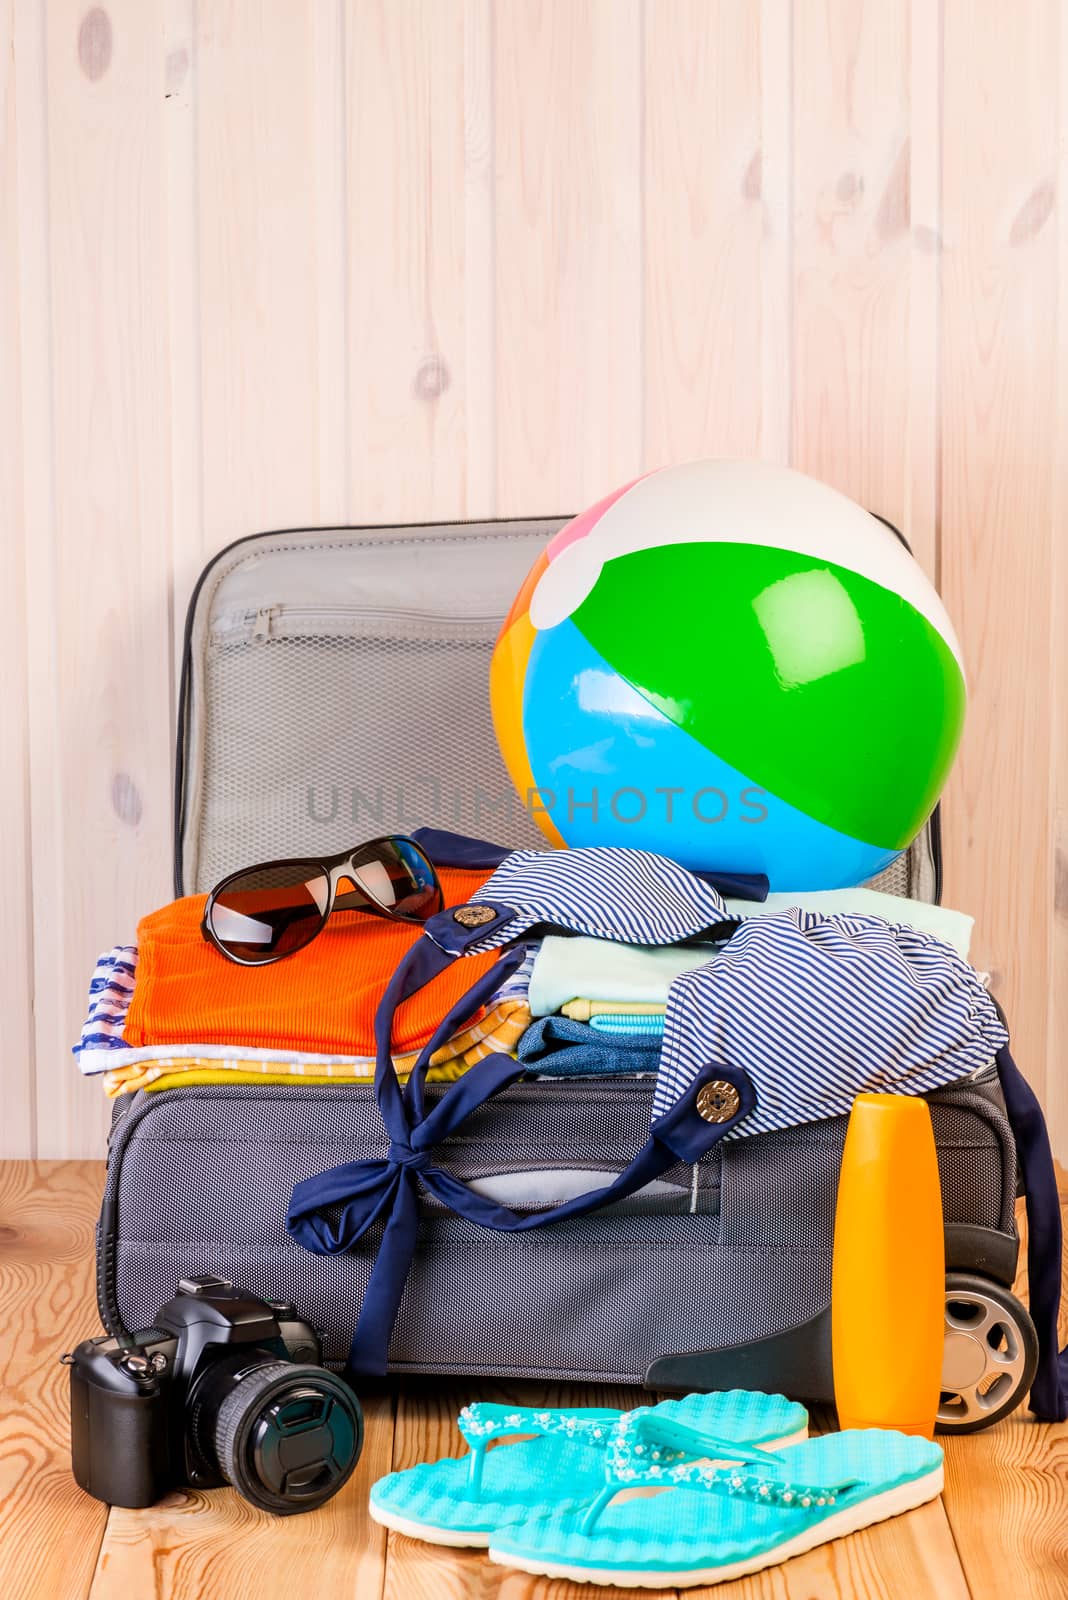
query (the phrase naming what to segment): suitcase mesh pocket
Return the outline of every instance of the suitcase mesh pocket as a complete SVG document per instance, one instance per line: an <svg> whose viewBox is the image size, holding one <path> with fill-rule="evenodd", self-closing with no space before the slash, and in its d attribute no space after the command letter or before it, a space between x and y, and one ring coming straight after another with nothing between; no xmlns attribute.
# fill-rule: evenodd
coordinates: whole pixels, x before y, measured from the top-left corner
<svg viewBox="0 0 1068 1600"><path fill-rule="evenodd" d="M206 891L228 871L255 859L341 850L366 837L428 825L516 845L544 845L504 770L484 700L471 695L472 682L487 683L496 626L426 629L410 636L280 635L208 648L201 810L195 890ZM347 722L337 712L346 704L352 711Z"/></svg>

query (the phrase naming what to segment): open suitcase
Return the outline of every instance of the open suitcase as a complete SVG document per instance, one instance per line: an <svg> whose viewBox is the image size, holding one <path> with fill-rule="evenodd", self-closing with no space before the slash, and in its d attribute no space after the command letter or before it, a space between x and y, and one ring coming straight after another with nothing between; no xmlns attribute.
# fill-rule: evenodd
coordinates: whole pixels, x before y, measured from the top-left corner
<svg viewBox="0 0 1068 1600"><path fill-rule="evenodd" d="M190 602L183 664L176 772L175 893L204 892L229 870L258 859L340 850L371 834L429 825L524 846L542 842L507 781L490 725L486 674L498 627L524 574L562 519L517 522L274 532L239 540L209 563ZM390 1347L390 1371L641 1382L657 1388L757 1387L815 1400L831 1397L829 1314L833 1212L845 1124L842 1117L716 1146L695 1170L682 1165L627 1202L525 1234L489 1233L424 1197L419 1246ZM323 1331L327 1359L342 1364L374 1258L373 1237L345 1256L312 1255L291 1241L284 1222L293 1185L341 1162L384 1155L388 1144L371 1086L248 1086L143 1091L116 1100L98 1242L98 1302L109 1332L148 1327L183 1275L217 1273L264 1297L289 1299ZM990 1369L954 1371L948 1339L942 1426L963 1430L985 1426L1021 1403L1036 1369L1035 1327L1010 1288L1016 1269L1017 1154L994 1070L930 1096L946 1218L948 1328L984 1324ZM645 1138L653 1092L649 1078L520 1081L477 1112L439 1152L442 1166L514 1197L516 1182L536 1174L543 1186L621 1170ZM936 814L922 837L876 884L893 892L937 899L941 869Z"/></svg>

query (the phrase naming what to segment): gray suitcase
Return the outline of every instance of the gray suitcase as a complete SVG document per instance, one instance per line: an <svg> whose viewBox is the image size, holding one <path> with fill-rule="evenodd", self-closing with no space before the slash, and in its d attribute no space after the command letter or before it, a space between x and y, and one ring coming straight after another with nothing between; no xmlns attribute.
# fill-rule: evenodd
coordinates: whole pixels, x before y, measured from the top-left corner
<svg viewBox="0 0 1068 1600"><path fill-rule="evenodd" d="M228 870L256 860L341 849L366 836L427 824L515 845L541 842L506 777L490 727L486 674L495 636L521 579L562 518L536 521L265 533L238 541L207 565L189 607L182 678L175 797L175 893L204 892ZM648 1383L659 1388L760 1386L815 1400L830 1397L829 1312L833 1213L844 1118L715 1146L696 1171L682 1166L615 1208L517 1235L487 1232L424 1199L420 1241L390 1348L390 1371ZM324 1331L329 1361L342 1365L373 1261L374 1237L343 1257L308 1254L288 1237L284 1219L293 1184L345 1161L385 1155L388 1144L371 1088L262 1086L142 1092L116 1101L98 1243L99 1309L111 1333L147 1327L183 1276L211 1271L269 1298L287 1298ZM992 1312L1000 1356L996 1378L946 1375L942 1425L968 1430L995 1420L1022 1400L1034 1370L1036 1339L1028 1315L1010 1292L1016 1266L1016 1152L994 1071L930 1097L943 1189L951 1327ZM438 1156L459 1177L493 1185L508 1202L536 1173L542 1189L581 1174L619 1172L642 1144L650 1122L651 1080L521 1081L475 1113ZM880 888L933 900L940 890L938 815L909 852L877 881Z"/></svg>

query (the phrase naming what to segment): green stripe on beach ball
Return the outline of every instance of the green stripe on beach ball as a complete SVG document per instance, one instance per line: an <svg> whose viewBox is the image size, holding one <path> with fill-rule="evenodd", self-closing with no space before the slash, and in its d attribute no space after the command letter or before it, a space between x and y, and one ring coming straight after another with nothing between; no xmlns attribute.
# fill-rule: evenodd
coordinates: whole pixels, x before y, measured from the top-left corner
<svg viewBox="0 0 1068 1600"><path fill-rule="evenodd" d="M965 688L958 663L938 631L902 597L839 565L773 547L740 543L692 543L651 547L606 561L596 586L572 618L593 647L651 702L704 746L813 818L858 839L892 849L907 846L938 799L959 740L965 708Z"/></svg>

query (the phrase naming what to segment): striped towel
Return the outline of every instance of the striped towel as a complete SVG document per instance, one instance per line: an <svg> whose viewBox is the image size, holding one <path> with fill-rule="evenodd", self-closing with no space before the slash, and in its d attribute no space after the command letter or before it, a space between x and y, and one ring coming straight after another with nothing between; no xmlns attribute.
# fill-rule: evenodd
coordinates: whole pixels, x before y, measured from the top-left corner
<svg viewBox="0 0 1068 1600"><path fill-rule="evenodd" d="M137 946L121 945L104 952L98 959L90 981L87 1016L82 1028L79 1043L73 1047L74 1056L80 1060L83 1052L127 1048L122 1033L135 982Z"/></svg>

